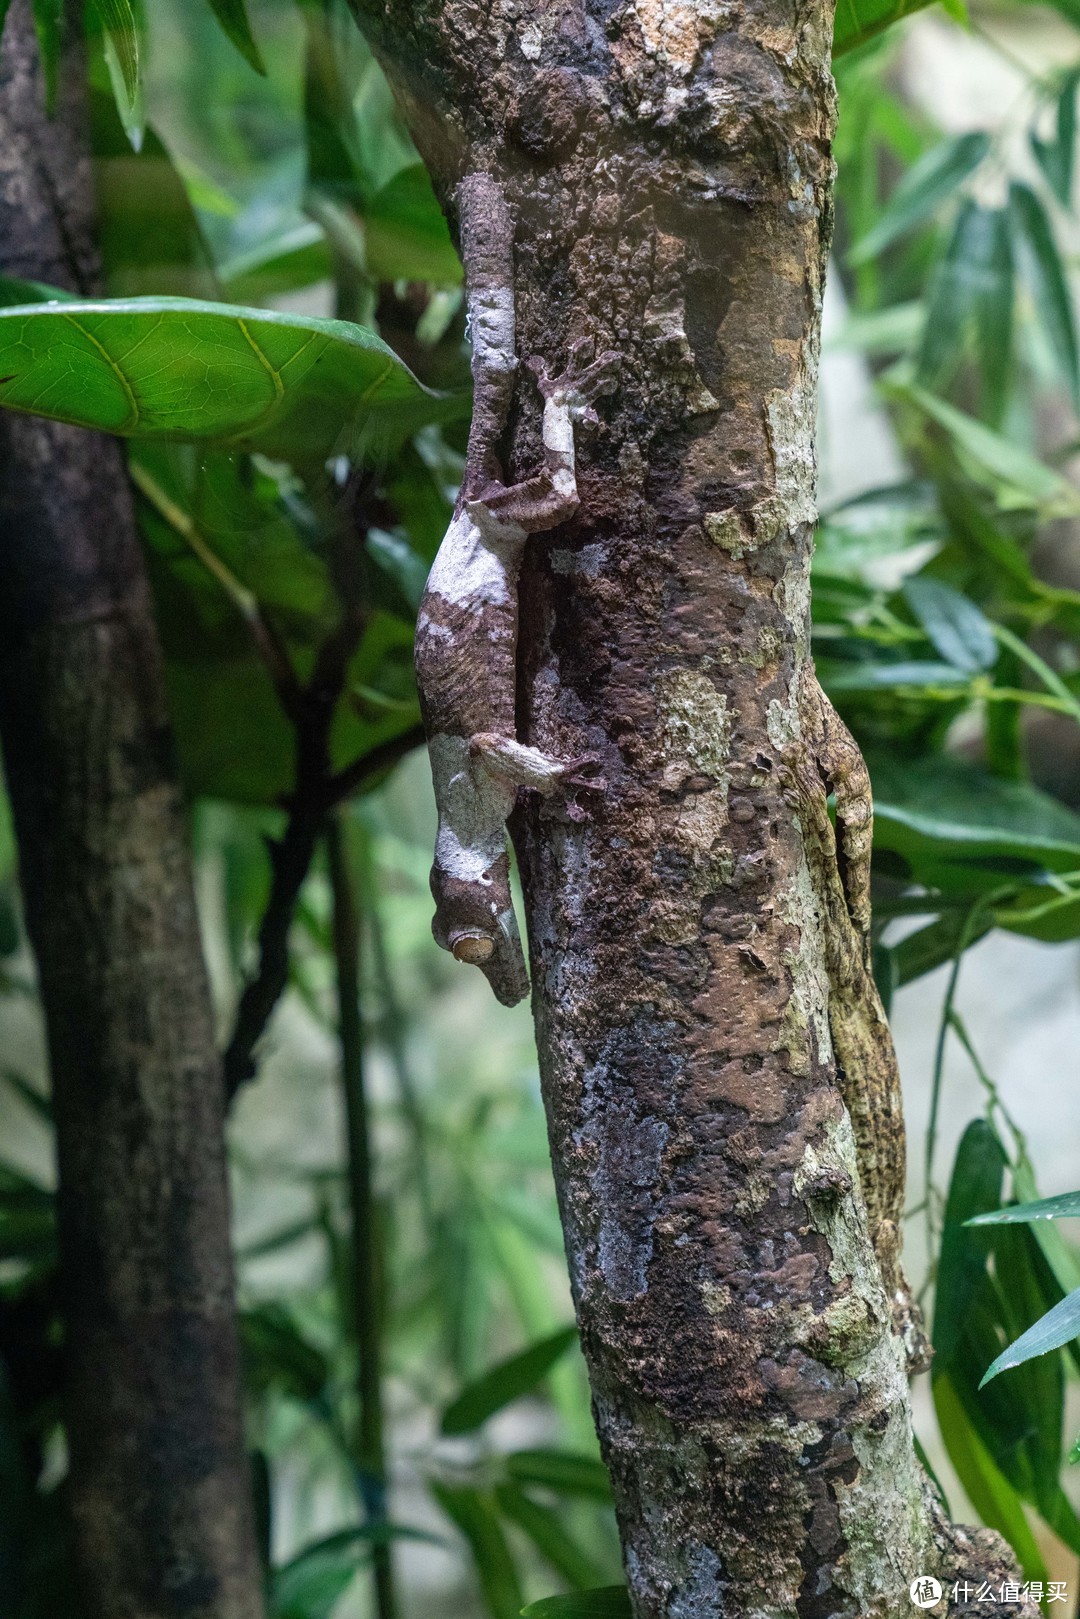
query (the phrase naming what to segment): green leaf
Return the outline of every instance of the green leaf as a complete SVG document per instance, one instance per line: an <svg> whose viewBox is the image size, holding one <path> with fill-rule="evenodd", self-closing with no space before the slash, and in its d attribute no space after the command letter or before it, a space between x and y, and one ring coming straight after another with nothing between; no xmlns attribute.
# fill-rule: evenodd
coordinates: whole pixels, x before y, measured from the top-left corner
<svg viewBox="0 0 1080 1619"><path fill-rule="evenodd" d="M1013 259L1008 215L1004 209L988 209L967 198L960 207L950 243L931 280L929 304L918 364L919 380L938 391L952 378L971 337L984 384L987 420L996 425L1003 410L1011 351L1011 330L1013 311Z"/></svg>
<svg viewBox="0 0 1080 1619"><path fill-rule="evenodd" d="M953 959L965 938L968 946L975 943L989 931L994 923L989 915L970 925L966 909L957 909L950 911L898 941L892 948L898 988L909 983Z"/></svg>
<svg viewBox="0 0 1080 1619"><path fill-rule="evenodd" d="M1028 783L1002 781L969 762L946 756L901 761L874 753L870 761L875 801L875 844L899 852L919 871L935 870L948 862L965 862L959 870L971 873L965 893L978 892L976 862L986 862L992 874L994 861L1028 862L1030 868L1069 872L1080 866L1080 817Z"/></svg>
<svg viewBox="0 0 1080 1619"><path fill-rule="evenodd" d="M248 1386L259 1392L274 1388L308 1403L317 1398L325 1387L329 1373L325 1356L305 1339L285 1308L281 1305L269 1302L241 1313L240 1328Z"/></svg>
<svg viewBox="0 0 1080 1619"><path fill-rule="evenodd" d="M980 1389L1004 1371L1064 1346L1080 1335L1080 1289L1076 1289L1042 1317L994 1360L981 1379Z"/></svg>
<svg viewBox="0 0 1080 1619"><path fill-rule="evenodd" d="M1007 510L1036 509L1045 519L1080 515L1080 494L1066 479L1008 438L916 385L905 384L894 379L885 384L889 393L908 400L945 430L969 474L995 491L1000 506Z"/></svg>
<svg viewBox="0 0 1080 1619"><path fill-rule="evenodd" d="M838 57L865 43L896 23L931 4L933 0L840 0L836 10L834 26L833 57ZM967 18L966 0L943 0L943 7L952 16L963 23Z"/></svg>
<svg viewBox="0 0 1080 1619"><path fill-rule="evenodd" d="M1010 214L1016 235L1026 252L1034 308L1043 327L1074 403L1080 405L1080 364L1078 360L1076 330L1071 293L1049 220L1037 194L1026 184L1013 181L1009 192Z"/></svg>
<svg viewBox="0 0 1080 1619"><path fill-rule="evenodd" d="M957 669L973 674L989 669L996 661L999 649L990 623L978 607L961 593L939 580L924 575L907 579L903 588L908 604L937 652Z"/></svg>
<svg viewBox="0 0 1080 1619"><path fill-rule="evenodd" d="M1067 208L1071 205L1072 184L1076 135L1076 96L1080 73L1074 69L1066 75L1057 99L1054 140L1049 142L1042 140L1034 129L1029 133L1033 152L1052 191L1063 207Z"/></svg>
<svg viewBox="0 0 1080 1619"><path fill-rule="evenodd" d="M577 1327L569 1326L544 1339L530 1345L524 1350L500 1363L462 1391L443 1411L441 1433L449 1436L472 1432L497 1411L533 1390L577 1340Z"/></svg>
<svg viewBox="0 0 1080 1619"><path fill-rule="evenodd" d="M573 1588L587 1588L594 1585L603 1573L579 1547L563 1527L557 1515L552 1509L533 1500L517 1484L500 1484L495 1487L495 1498L500 1511L527 1536L547 1563Z"/></svg>
<svg viewBox="0 0 1080 1619"><path fill-rule="evenodd" d="M852 249L847 260L852 265L863 264L874 258L895 240L929 218L978 166L989 151L990 137L981 130L946 140L926 153L905 173L873 227Z"/></svg>
<svg viewBox="0 0 1080 1619"><path fill-rule="evenodd" d="M628 1590L623 1586L609 1586L545 1598L531 1604L522 1610L522 1619L633 1619Z"/></svg>
<svg viewBox="0 0 1080 1619"><path fill-rule="evenodd" d="M152 129L146 129L138 152L133 150L111 96L92 89L90 103L99 240L108 294L123 297L147 295L213 296L217 290L209 252L185 186L163 143Z"/></svg>
<svg viewBox="0 0 1080 1619"><path fill-rule="evenodd" d="M287 1563L272 1572L270 1583L269 1619L328 1619L359 1569L367 1560L372 1545L402 1538L441 1544L440 1538L424 1531L388 1523L368 1523L339 1530L306 1546Z"/></svg>
<svg viewBox="0 0 1080 1619"><path fill-rule="evenodd" d="M964 687L969 683L970 675L953 664L919 660L871 661L867 659L845 664L832 664L822 676L828 689L838 691L880 690L910 687L919 688Z"/></svg>
<svg viewBox="0 0 1080 1619"><path fill-rule="evenodd" d="M32 0L33 17L45 82L46 105L50 113L55 106L60 58L63 0Z"/></svg>
<svg viewBox="0 0 1080 1619"><path fill-rule="evenodd" d="M425 167L416 163L400 171L377 191L364 212L368 269L374 277L385 280L405 279L426 281L444 285L456 285L462 280L462 268Z"/></svg>
<svg viewBox="0 0 1080 1619"><path fill-rule="evenodd" d="M1007 1160L996 1134L985 1119L975 1119L966 1129L959 1145L949 1186L935 1294L933 1335L936 1368L945 1373L957 1351L967 1324L972 1302L985 1286L988 1240L965 1230L972 1216L1000 1206L1002 1180Z"/></svg>
<svg viewBox="0 0 1080 1619"><path fill-rule="evenodd" d="M1021 1500L993 1460L967 1416L950 1376L941 1373L933 1378L933 1396L937 1417L948 1454L967 1494L983 1522L1003 1534L1015 1552L1028 1579L1046 1579L1046 1568L1026 1518Z"/></svg>
<svg viewBox="0 0 1080 1619"><path fill-rule="evenodd" d="M265 76L266 70L258 46L251 29L244 0L208 0L224 32L256 72Z"/></svg>
<svg viewBox="0 0 1080 1619"><path fill-rule="evenodd" d="M467 1486L454 1486L433 1480L430 1485L432 1494L470 1544L486 1608L493 1619L518 1619L523 1601L519 1577L490 1493Z"/></svg>
<svg viewBox="0 0 1080 1619"><path fill-rule="evenodd" d="M607 1503L611 1501L611 1485L607 1470L601 1461L587 1456L552 1450L527 1450L513 1453L506 1457L506 1472L519 1483L544 1486L555 1493L581 1497Z"/></svg>
<svg viewBox="0 0 1080 1619"><path fill-rule="evenodd" d="M61 307L31 305L0 310L0 406L130 437L207 441L291 459L323 457L336 448L357 453L407 435L424 421L444 418L462 408L461 402L428 391L374 333L349 323L177 298L71 302Z"/></svg>
<svg viewBox="0 0 1080 1619"><path fill-rule="evenodd" d="M1070 1192L1053 1197L1026 1203L1014 1204L975 1217L966 1223L973 1225L1028 1223L1033 1221L1080 1217L1080 1192Z"/></svg>

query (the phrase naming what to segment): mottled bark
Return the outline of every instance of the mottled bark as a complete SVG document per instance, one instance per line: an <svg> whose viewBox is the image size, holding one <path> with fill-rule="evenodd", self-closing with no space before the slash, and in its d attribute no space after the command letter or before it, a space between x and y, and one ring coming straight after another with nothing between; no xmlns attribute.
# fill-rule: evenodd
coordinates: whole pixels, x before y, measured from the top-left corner
<svg viewBox="0 0 1080 1619"><path fill-rule="evenodd" d="M185 817L172 757L160 655L119 445L61 425L0 416L0 735L17 830L25 911L38 966L49 1041L59 1162L60 1232L66 1327L66 1415L79 1587L87 1619L260 1619L262 1598L243 1435L223 1140L223 1085L195 911ZM0 54L0 272L89 292L96 278L91 177L83 123L83 66L78 50L66 51L56 117L47 121L29 0L12 0Z"/></svg>
<svg viewBox="0 0 1080 1619"><path fill-rule="evenodd" d="M1008 1561L997 1537L944 1524L913 1451L904 1354L879 1271L829 1031L828 895L792 782L805 776L814 418L821 289L829 227L833 103L828 6L777 0L494 0L354 0L451 214L459 181L481 171L499 183L516 217L514 284L520 359L538 354L555 373L579 337L621 353L620 387L579 447L580 512L568 525L525 546L517 692L517 736L556 758L598 754L608 791L581 804L522 802L515 830L526 888L537 1026L556 1180L601 1443L613 1478L629 1582L638 1619L896 1619L916 1574L1000 1576ZM541 464L539 402L522 369L502 457L509 477L524 479Z"/></svg>

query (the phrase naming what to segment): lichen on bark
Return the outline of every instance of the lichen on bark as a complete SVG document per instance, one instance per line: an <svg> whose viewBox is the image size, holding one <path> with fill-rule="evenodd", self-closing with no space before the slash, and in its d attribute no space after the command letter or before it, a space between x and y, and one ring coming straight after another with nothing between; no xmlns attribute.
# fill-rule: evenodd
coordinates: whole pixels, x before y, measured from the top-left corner
<svg viewBox="0 0 1080 1619"><path fill-rule="evenodd" d="M573 521L525 551L517 697L518 736L556 757L599 754L608 791L577 818L556 802L520 802L513 827L526 893L541 1071L571 1278L637 1619L893 1619L917 1574L1008 1567L1001 1543L946 1526L912 1448L903 1345L893 1329L830 1038L829 895L819 879L820 842L789 790L792 764L806 747L814 422L821 293L830 220L832 104L829 7L789 0L494 0L351 0L381 57L453 223L456 185L475 170L494 176L514 210L518 349L558 370L575 338L620 351L620 387L579 449L580 510ZM502 453L515 479L539 465L538 410L521 389Z"/></svg>

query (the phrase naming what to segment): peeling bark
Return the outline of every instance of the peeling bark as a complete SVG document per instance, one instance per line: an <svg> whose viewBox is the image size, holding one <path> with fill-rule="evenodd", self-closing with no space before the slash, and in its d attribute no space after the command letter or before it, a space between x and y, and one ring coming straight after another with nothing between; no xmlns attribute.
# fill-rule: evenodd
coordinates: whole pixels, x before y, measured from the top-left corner
<svg viewBox="0 0 1080 1619"><path fill-rule="evenodd" d="M195 910L185 815L174 767L160 654L121 452L115 442L58 424L0 415L0 733L19 846L23 896L47 1024L58 1151L70 1499L82 1612L90 1619L261 1619L263 1603L243 1434L223 1137L223 1085ZM29 0L12 0L0 52L0 272L91 293L96 276L90 165L84 130L84 66L78 49L65 52L56 115L47 120Z"/></svg>
<svg viewBox="0 0 1080 1619"><path fill-rule="evenodd" d="M465 174L492 175L516 214L514 285L520 358L537 354L556 372L578 338L620 352L620 387L580 446L577 516L524 549L517 697L517 737L553 757L598 756L608 791L582 813L522 799L513 825L525 883L541 1066L571 1277L637 1619L896 1619L917 1574L999 1580L1010 1563L998 1538L946 1525L914 1455L903 1345L891 1318L830 1036L829 902L811 835L787 786L807 747L800 696L812 674L809 658L809 561L815 515L813 442L821 291L830 221L832 101L829 8L774 0L495 0L351 0L381 57L448 211ZM539 409L521 385L500 458L517 480L540 465ZM884 1068L891 1059L883 1021L875 1037Z"/></svg>

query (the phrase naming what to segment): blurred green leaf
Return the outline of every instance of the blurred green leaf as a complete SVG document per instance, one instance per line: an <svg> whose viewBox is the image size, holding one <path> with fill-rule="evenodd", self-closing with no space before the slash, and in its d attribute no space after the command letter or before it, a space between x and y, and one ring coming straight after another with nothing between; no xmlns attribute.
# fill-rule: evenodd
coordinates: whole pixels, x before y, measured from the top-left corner
<svg viewBox="0 0 1080 1619"><path fill-rule="evenodd" d="M1013 260L1008 214L1002 209L987 209L970 199L963 200L949 244L931 279L928 308L918 364L919 380L938 392L951 378L969 346L974 348L984 385L985 413L992 425L998 423L1004 406L1011 353L1011 330L1013 310Z"/></svg>
<svg viewBox="0 0 1080 1619"><path fill-rule="evenodd" d="M286 1309L280 1304L269 1302L240 1313L241 1339L248 1385L260 1392L275 1388L299 1400L310 1402L322 1393L330 1373L326 1359L322 1352L306 1340Z"/></svg>
<svg viewBox="0 0 1080 1619"><path fill-rule="evenodd" d="M984 1386L1001 1373L1065 1345L1080 1335L1080 1288L1062 1300L1016 1340L994 1360L983 1376L979 1387Z"/></svg>
<svg viewBox="0 0 1080 1619"><path fill-rule="evenodd" d="M427 391L376 335L348 323L176 298L147 298L110 301L77 301L58 309L40 305L0 310L0 405L126 436L205 440L296 459L327 455L334 447L358 451L394 436L403 438L426 420L442 419L461 406Z"/></svg>
<svg viewBox="0 0 1080 1619"><path fill-rule="evenodd" d="M577 1327L569 1326L529 1346L524 1350L500 1363L463 1390L443 1411L440 1432L449 1436L471 1432L499 1410L533 1390L577 1340Z"/></svg>
<svg viewBox="0 0 1080 1619"><path fill-rule="evenodd" d="M984 1119L976 1119L967 1127L959 1145L950 1182L935 1290L933 1337L936 1370L947 1372L961 1342L974 1300L984 1287L989 1239L973 1234L967 1224L974 1216L1000 1206L1002 1182L1007 1160L992 1127Z"/></svg>
<svg viewBox="0 0 1080 1619"><path fill-rule="evenodd" d="M55 105L61 46L61 30L64 0L32 0L33 17L45 81L46 105L50 113Z"/></svg>
<svg viewBox="0 0 1080 1619"><path fill-rule="evenodd" d="M594 1585L603 1573L568 1534L554 1511L529 1497L518 1484L497 1484L494 1494L499 1510L526 1535L546 1562L573 1588L587 1588Z"/></svg>
<svg viewBox="0 0 1080 1619"><path fill-rule="evenodd" d="M848 262L853 266L864 264L874 258L898 238L928 219L980 164L990 149L990 137L982 130L947 139L923 155L902 177L871 230L857 242L848 255Z"/></svg>
<svg viewBox="0 0 1080 1619"><path fill-rule="evenodd" d="M533 1603L521 1611L524 1619L633 1619L627 1587L621 1586L609 1586L569 1594L549 1597Z"/></svg>
<svg viewBox="0 0 1080 1619"><path fill-rule="evenodd" d="M988 669L996 662L999 649L990 623L980 609L964 595L939 580L924 575L907 579L903 593L925 633L939 654L956 668L972 674Z"/></svg>
<svg viewBox="0 0 1080 1619"><path fill-rule="evenodd" d="M519 1483L544 1486L557 1494L581 1497L607 1503L611 1501L611 1485L607 1471L602 1462L591 1457L555 1450L527 1450L510 1453L505 1462L508 1475Z"/></svg>
<svg viewBox="0 0 1080 1619"><path fill-rule="evenodd" d="M400 279L428 281L444 285L457 285L462 279L461 266L426 169L419 163L400 171L375 193L364 212L368 268L377 279L392 280Z"/></svg>
<svg viewBox="0 0 1080 1619"><path fill-rule="evenodd" d="M253 35L244 0L208 0L222 29L248 63L261 75L266 75L266 69L257 43Z"/></svg>
<svg viewBox="0 0 1080 1619"><path fill-rule="evenodd" d="M1056 103L1054 140L1050 141L1043 140L1033 128L1030 139L1033 152L1052 191L1063 207L1069 208L1071 198L1076 136L1076 97L1080 71L1074 69L1065 75Z"/></svg>
<svg viewBox="0 0 1080 1619"><path fill-rule="evenodd" d="M492 1494L472 1487L432 1481L430 1485L432 1494L469 1543L486 1608L492 1619L518 1619L523 1602L519 1577L497 1513Z"/></svg>
<svg viewBox="0 0 1080 1619"><path fill-rule="evenodd" d="M1050 223L1040 199L1031 187L1015 180L1010 186L1009 201L1014 230L1026 256L1035 312L1047 335L1050 345L1074 404L1080 406L1080 370L1072 295Z"/></svg>
<svg viewBox="0 0 1080 1619"><path fill-rule="evenodd" d="M999 1531L1013 1548L1028 1580L1046 1579L1046 1567L1026 1518L1020 1498L992 1459L969 1420L949 1376L940 1374L933 1379L933 1396L937 1417L948 1454L967 1494L983 1522Z"/></svg>

